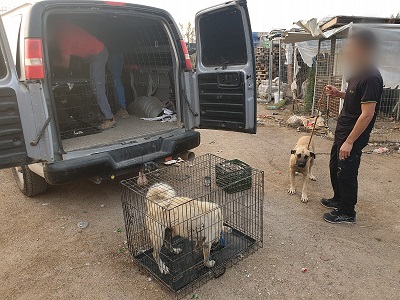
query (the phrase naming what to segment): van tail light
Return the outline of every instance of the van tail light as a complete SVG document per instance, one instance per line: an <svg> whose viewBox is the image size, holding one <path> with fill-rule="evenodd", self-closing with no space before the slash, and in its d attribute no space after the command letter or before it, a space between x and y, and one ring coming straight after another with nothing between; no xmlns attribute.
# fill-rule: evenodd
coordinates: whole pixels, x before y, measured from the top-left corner
<svg viewBox="0 0 400 300"><path fill-rule="evenodd" d="M25 41L25 75L26 79L44 79L44 71L43 54L43 50L42 39L38 38L26 38Z"/></svg>
<svg viewBox="0 0 400 300"><path fill-rule="evenodd" d="M182 49L184 54L185 62L186 69L188 70L192 69L192 66L190 58L187 47L185 41L181 39L180 41Z"/></svg>

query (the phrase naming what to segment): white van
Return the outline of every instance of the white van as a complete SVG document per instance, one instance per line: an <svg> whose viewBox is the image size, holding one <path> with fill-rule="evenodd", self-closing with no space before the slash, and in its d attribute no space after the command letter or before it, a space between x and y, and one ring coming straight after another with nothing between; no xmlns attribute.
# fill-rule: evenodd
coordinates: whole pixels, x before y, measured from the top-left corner
<svg viewBox="0 0 400 300"><path fill-rule="evenodd" d="M169 13L157 8L119 2L83 0L71 1L54 0L37 2L23 5L2 15L0 27L1 44L0 63L0 168L12 168L19 188L26 196L33 196L44 192L49 184L59 184L82 178L89 178L96 182L122 174L138 170L148 163L157 164L169 157L176 157L200 145L200 134L194 128L209 128L256 133L256 107L255 68L251 29L246 1L231 1L199 12L196 16L197 65L192 69L186 45L175 22ZM47 36L50 26L61 19L68 20L88 31L110 48L124 55L123 83L129 107L137 107L138 103L142 105L142 114L149 113L159 107L165 107L175 114L167 122L145 120L132 109L130 118L118 120L116 127L105 131L98 130L101 115L91 88L88 73L88 64L79 58L72 58L70 69L66 71L52 67L51 60L52 45ZM113 79L108 74L106 87L109 102L114 111L117 107Z"/></svg>

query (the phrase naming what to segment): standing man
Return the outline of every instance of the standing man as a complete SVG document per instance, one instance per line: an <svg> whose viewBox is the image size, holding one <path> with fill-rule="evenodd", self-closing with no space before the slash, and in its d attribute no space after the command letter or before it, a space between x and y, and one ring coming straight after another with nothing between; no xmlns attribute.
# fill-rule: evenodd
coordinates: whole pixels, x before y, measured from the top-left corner
<svg viewBox="0 0 400 300"><path fill-rule="evenodd" d="M107 48L95 37L83 29L71 23L63 22L56 27L55 37L59 50L59 59L53 63L59 66L68 69L70 65L70 61L71 55L89 60L90 64L90 74L92 86L96 96L99 107L105 118L99 128L103 130L114 127L116 123L107 98L105 85L106 81L106 77L105 70L109 54Z"/></svg>
<svg viewBox="0 0 400 300"><path fill-rule="evenodd" d="M362 150L367 145L376 117L383 90L383 80L379 71L375 65L377 42L372 32L365 30L361 30L350 35L344 48L344 61L348 77L348 87L345 93L332 86L326 86L327 93L334 97L344 98L344 104L338 120L330 160L330 175L334 196L329 199L321 199L321 205L335 210L323 215L324 220L330 223L356 223L356 217L355 206L357 202L358 184L358 172Z"/></svg>

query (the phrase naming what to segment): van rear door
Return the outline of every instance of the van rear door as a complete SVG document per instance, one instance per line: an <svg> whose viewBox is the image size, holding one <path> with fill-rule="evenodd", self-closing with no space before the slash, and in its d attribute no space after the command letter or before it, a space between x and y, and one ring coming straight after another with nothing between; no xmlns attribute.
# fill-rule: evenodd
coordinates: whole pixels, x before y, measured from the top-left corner
<svg viewBox="0 0 400 300"><path fill-rule="evenodd" d="M32 160L28 155L21 120L20 109L21 105L28 105L29 98L23 98L25 93L21 92L14 63L3 25L0 17L0 168L5 168L19 166L30 163Z"/></svg>
<svg viewBox="0 0 400 300"><path fill-rule="evenodd" d="M246 0L228 2L199 12L196 16L196 31L197 55L196 72L192 75L193 79L191 83L191 97L194 101L193 105L198 112L194 122L194 127L232 130L252 133L256 133L256 99L254 50L252 40L252 34Z"/></svg>

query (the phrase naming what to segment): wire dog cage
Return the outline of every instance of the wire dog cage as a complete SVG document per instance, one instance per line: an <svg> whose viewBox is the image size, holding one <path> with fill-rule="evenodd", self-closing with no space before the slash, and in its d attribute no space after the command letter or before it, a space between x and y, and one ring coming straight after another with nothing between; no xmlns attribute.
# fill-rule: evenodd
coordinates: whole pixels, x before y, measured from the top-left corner
<svg viewBox="0 0 400 300"><path fill-rule="evenodd" d="M263 172L252 168L246 164L237 160L227 160L208 154L182 164L154 171L146 174L146 185L139 185L144 183L142 178L138 177L122 181L123 190L122 200L129 251L134 262L147 271L178 297L182 297L211 278L221 276L227 267L261 247L263 242L263 211L264 177Z"/></svg>

